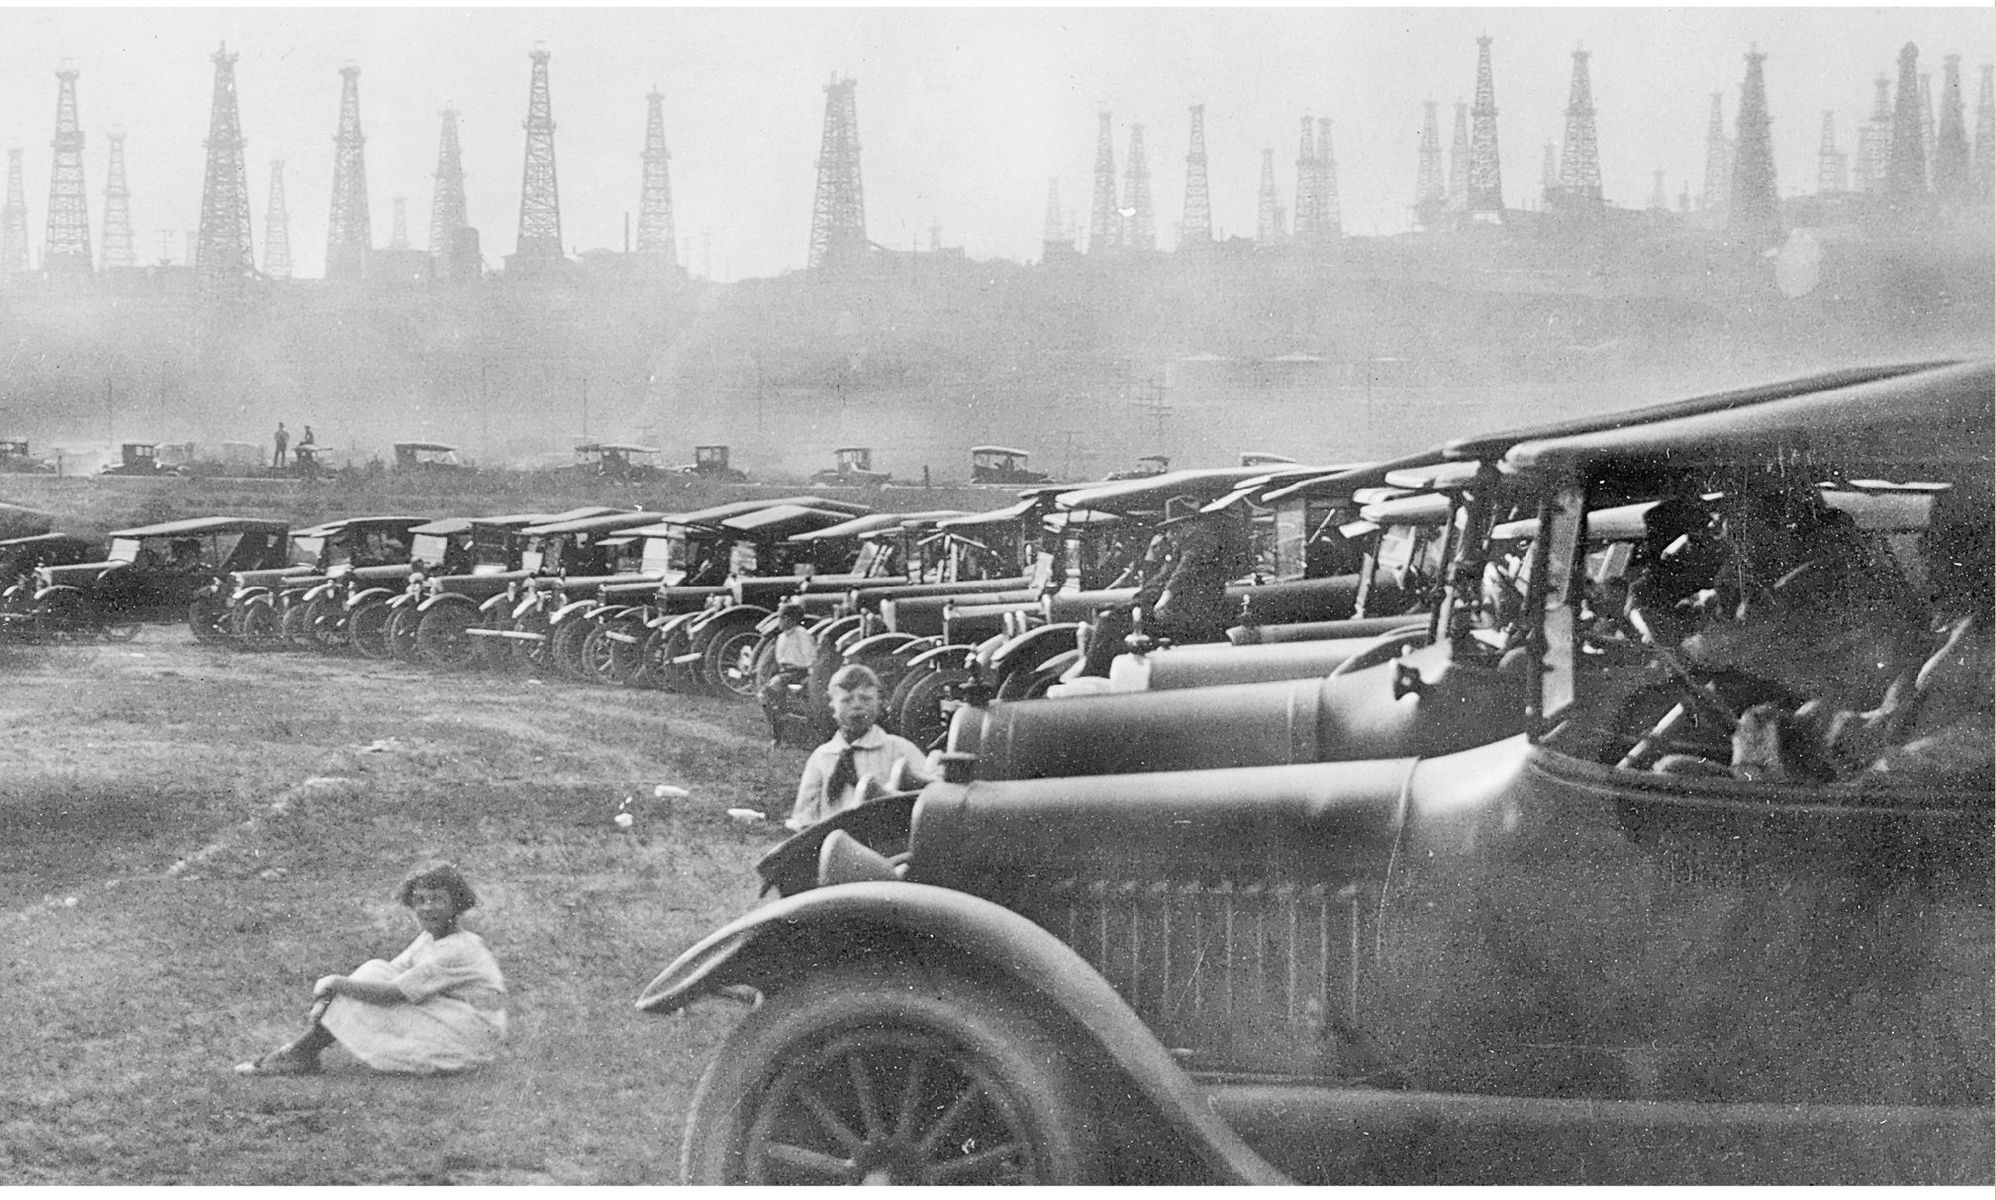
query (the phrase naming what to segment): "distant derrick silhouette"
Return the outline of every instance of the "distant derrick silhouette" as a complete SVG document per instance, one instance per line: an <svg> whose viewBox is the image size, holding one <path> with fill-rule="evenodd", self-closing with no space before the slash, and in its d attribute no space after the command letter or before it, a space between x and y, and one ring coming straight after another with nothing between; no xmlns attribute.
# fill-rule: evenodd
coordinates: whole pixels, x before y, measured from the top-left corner
<svg viewBox="0 0 1996 1200"><path fill-rule="evenodd" d="M1058 179L1050 178L1048 182L1048 196L1045 221L1043 229L1043 258L1049 260L1063 254L1072 252L1074 248L1073 241L1067 230L1061 210Z"/></svg>
<svg viewBox="0 0 1996 1200"><path fill-rule="evenodd" d="M107 169L103 226L102 268L106 270L135 268L137 264L129 204L129 192L126 177L124 148L126 135L121 132L109 133L109 159Z"/></svg>
<svg viewBox="0 0 1996 1200"><path fill-rule="evenodd" d="M1979 90L1977 127L1973 152L1973 172L1977 193L1983 201L1988 202L1996 197L1996 65L1985 64L1980 67L1981 79Z"/></svg>
<svg viewBox="0 0 1996 1200"><path fill-rule="evenodd" d="M438 161L435 173L428 248L435 277L442 279L458 278L460 264L456 249L462 235L469 227L462 161L458 130L458 112L451 108L442 109ZM476 274L477 268L474 262L465 273Z"/></svg>
<svg viewBox="0 0 1996 1200"><path fill-rule="evenodd" d="M1829 195L1841 193L1848 190L1847 156L1838 150L1835 135L1835 110L1825 110L1823 114L1822 133L1819 149L1817 188L1819 195Z"/></svg>
<svg viewBox="0 0 1996 1200"><path fill-rule="evenodd" d="M855 96L856 79L834 79L825 86L826 106L817 175L809 259L810 267L849 267L857 263L868 249Z"/></svg>
<svg viewBox="0 0 1996 1200"><path fill-rule="evenodd" d="M1112 252L1119 247L1120 231L1113 145L1112 113L1104 111L1098 114L1098 143L1094 174L1094 184L1087 251L1091 254Z"/></svg>
<svg viewBox="0 0 1996 1200"><path fill-rule="evenodd" d="M1316 240L1316 221L1318 210L1317 158L1314 144L1315 124L1312 117L1306 115L1301 118L1298 155L1296 160L1297 180L1295 195L1292 232L1293 239L1301 244Z"/></svg>
<svg viewBox="0 0 1996 1200"><path fill-rule="evenodd" d="M1866 193L1883 193L1889 172L1891 127L1890 77L1881 74L1874 81L1875 98L1872 115L1859 126L1857 160L1854 170L1853 190Z"/></svg>
<svg viewBox="0 0 1996 1200"><path fill-rule="evenodd" d="M1712 102L1707 132L1704 186L1702 201L1706 212L1723 215L1729 207L1734 159L1734 144L1725 132L1723 113L1723 92L1711 94Z"/></svg>
<svg viewBox="0 0 1996 1200"><path fill-rule="evenodd" d="M75 87L78 71L66 68L56 72L59 88L56 128L52 146L54 151L42 269L50 273L89 273L93 268L83 157L84 136L79 127Z"/></svg>
<svg viewBox="0 0 1996 1200"><path fill-rule="evenodd" d="M1577 48L1573 53L1573 65L1560 166L1559 191L1560 202L1571 210L1597 215L1604 205L1595 126L1596 111L1592 102L1588 66L1589 52ZM1666 206L1652 203L1652 208Z"/></svg>
<svg viewBox="0 0 1996 1200"><path fill-rule="evenodd" d="M406 197L395 196L391 198L392 214L391 235L386 249L396 251L407 251L410 247L407 231L406 210Z"/></svg>
<svg viewBox="0 0 1996 1200"><path fill-rule="evenodd" d="M196 238L195 264L207 299L216 300L238 296L254 271L251 237L250 204L233 67L238 56L227 53L225 44L213 57L215 71L200 223Z"/></svg>
<svg viewBox="0 0 1996 1200"><path fill-rule="evenodd" d="M1419 148L1416 184L1415 222L1422 228L1434 228L1439 225L1448 206L1448 196L1439 137L1437 101L1424 101L1424 116Z"/></svg>
<svg viewBox="0 0 1996 1200"><path fill-rule="evenodd" d="M371 227L364 157L365 136L361 132L357 81L361 70L350 64L341 69L342 87L332 189L325 274L326 279L357 280L367 275L368 259L372 250Z"/></svg>
<svg viewBox="0 0 1996 1200"><path fill-rule="evenodd" d="M1319 118L1318 147L1318 205L1317 222L1320 238L1326 241L1332 241L1342 236L1342 214L1331 134L1332 118Z"/></svg>
<svg viewBox="0 0 1996 1200"><path fill-rule="evenodd" d="M23 150L11 147L8 152L8 170L4 208L0 208L0 272L13 273L24 272L29 269L29 248L23 175Z"/></svg>
<svg viewBox="0 0 1996 1200"><path fill-rule="evenodd" d="M1503 212L1502 184L1497 125L1498 110L1494 100L1494 84L1490 52L1492 39L1486 35L1478 38L1479 50L1475 98L1472 116L1468 202L1468 211L1472 219L1486 221L1501 220Z"/></svg>
<svg viewBox="0 0 1996 1200"><path fill-rule="evenodd" d="M648 108L646 138L642 158L643 169L635 250L640 254L658 257L668 264L676 263L676 235L669 167L670 155L665 139L661 93L654 87L647 95Z"/></svg>
<svg viewBox="0 0 1996 1200"><path fill-rule="evenodd" d="M1972 197L1973 190L1960 75L1960 55L1951 54L1944 57L1945 69L1941 116L1936 138L1936 151L1933 169L1934 189L1938 198L1947 203L1961 203Z"/></svg>
<svg viewBox="0 0 1996 1200"><path fill-rule="evenodd" d="M1746 56L1747 67L1737 122L1734 166L1727 217L1727 232L1748 245L1770 246L1779 241L1782 232L1778 207L1778 198L1762 64L1767 56L1751 49Z"/></svg>
<svg viewBox="0 0 1996 1200"><path fill-rule="evenodd" d="M1458 100L1455 105L1455 114L1449 163L1448 186L1448 208L1452 213L1461 214L1468 210L1470 149L1468 126L1468 104Z"/></svg>
<svg viewBox="0 0 1996 1200"><path fill-rule="evenodd" d="M1282 213L1277 194L1273 148L1263 148L1261 178L1259 187L1256 244L1262 247L1272 247L1283 239Z"/></svg>
<svg viewBox="0 0 1996 1200"><path fill-rule="evenodd" d="M1890 148L1885 190L1894 200L1903 201L1923 196L1927 186L1926 159L1917 71L1918 51L1914 44L1908 43L1899 51L1899 72L1893 112Z"/></svg>
<svg viewBox="0 0 1996 1200"><path fill-rule="evenodd" d="M527 264L545 263L564 259L557 169L548 70L550 51L537 47L530 51L531 70L529 110L524 126L526 133L518 233L515 257Z"/></svg>
<svg viewBox="0 0 1996 1200"><path fill-rule="evenodd" d="M1201 245L1212 242L1213 235L1204 128L1204 104L1190 106L1190 137L1187 158L1186 188L1182 222L1179 242L1180 246Z"/></svg>
<svg viewBox="0 0 1996 1200"><path fill-rule="evenodd" d="M1156 250L1155 225L1150 176L1144 142L1144 124L1134 122L1130 128L1130 148L1125 180L1125 199L1123 207L1126 214L1123 244L1131 250L1146 251Z"/></svg>
<svg viewBox="0 0 1996 1200"><path fill-rule="evenodd" d="M288 232L288 208L284 180L285 160L273 160L270 165L270 181L265 221L266 229L263 273L271 279L290 279L293 273Z"/></svg>

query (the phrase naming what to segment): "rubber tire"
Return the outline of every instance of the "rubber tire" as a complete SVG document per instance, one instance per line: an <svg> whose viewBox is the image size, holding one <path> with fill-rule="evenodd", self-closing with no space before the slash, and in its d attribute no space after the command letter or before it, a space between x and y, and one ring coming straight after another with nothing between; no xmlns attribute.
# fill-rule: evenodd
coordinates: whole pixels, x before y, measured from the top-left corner
<svg viewBox="0 0 1996 1200"><path fill-rule="evenodd" d="M229 638L221 623L227 619L227 607L212 594L196 595L188 604L188 622L192 633L197 642L204 645L215 646L227 644Z"/></svg>
<svg viewBox="0 0 1996 1200"><path fill-rule="evenodd" d="M547 646L547 658L554 672L562 678L576 682L594 682L594 676L587 668L583 658L585 643L596 627L596 622L581 616L571 615L555 629Z"/></svg>
<svg viewBox="0 0 1996 1200"><path fill-rule="evenodd" d="M101 619L93 604L79 592L60 590L47 595L37 606L33 626L35 641L45 644L68 644L96 640L100 634Z"/></svg>
<svg viewBox="0 0 1996 1200"><path fill-rule="evenodd" d="M615 621L592 621L578 655L583 677L589 683L608 686L622 683L617 674L619 666L616 652L623 645L609 638L608 634L617 625Z"/></svg>
<svg viewBox="0 0 1996 1200"><path fill-rule="evenodd" d="M459 669L469 667L477 653L476 640L467 636L467 630L477 623L475 611L463 605L442 605L422 614L415 637L417 652L423 662L436 668Z"/></svg>
<svg viewBox="0 0 1996 1200"><path fill-rule="evenodd" d="M307 623L306 605L298 601L296 597L281 597L274 601L273 610L281 614L277 638L260 648L273 649L284 647L299 649L313 644Z"/></svg>
<svg viewBox="0 0 1996 1200"><path fill-rule="evenodd" d="M874 961L827 972L771 994L728 1037L702 1075L693 1098L682 1155L684 1182L699 1185L757 1182L759 1173L744 1161L744 1151L762 1118L768 1091L793 1071L807 1070L813 1057L852 1038L891 1036L922 1042L927 1048L956 1058L978 1075L985 1095L997 1094L1026 1142L1031 1182L1079 1186L1094 1176L1089 1104L1070 1067L1074 1053L1012 997L949 972ZM898 1094L892 1083L878 1090L888 1097ZM872 1065L876 1079L884 1064L876 1056Z"/></svg>
<svg viewBox="0 0 1996 1200"><path fill-rule="evenodd" d="M653 631L645 644L645 660L648 670L665 691L683 694L694 694L702 689L695 664L672 664L670 660L690 653L690 637L685 621Z"/></svg>
<svg viewBox="0 0 1996 1200"><path fill-rule="evenodd" d="M632 688L649 688L654 686L646 653L646 645L651 632L642 618L626 617L604 624L599 631L601 640L609 645L610 663L607 676L615 683ZM634 638L633 642L616 641L609 636L612 631Z"/></svg>
<svg viewBox="0 0 1996 1200"><path fill-rule="evenodd" d="M327 653L336 653L347 649L347 639L342 623L343 605L340 599L330 594L316 597L306 604L302 621L306 635L306 645Z"/></svg>
<svg viewBox="0 0 1996 1200"><path fill-rule="evenodd" d="M421 615L413 605L405 605L394 609L389 618L385 632L385 640L390 656L405 663L415 664L421 662L416 637Z"/></svg>
<svg viewBox="0 0 1996 1200"><path fill-rule="evenodd" d="M280 631L280 617L269 603L247 604L230 615L229 629L237 648L249 651L263 651L277 648L284 643Z"/></svg>
<svg viewBox="0 0 1996 1200"><path fill-rule="evenodd" d="M546 616L536 611L525 616L514 619L506 626L515 632L538 633L542 640L504 639L501 644L506 646L506 669L511 673L526 677L541 677L551 673L551 640L552 628Z"/></svg>
<svg viewBox="0 0 1996 1200"><path fill-rule="evenodd" d="M753 623L743 621L719 631L707 640L700 666L703 681L713 694L728 699L755 700L759 688L754 657L763 637Z"/></svg>
<svg viewBox="0 0 1996 1200"><path fill-rule="evenodd" d="M347 617L347 640L354 651L364 658L380 661L391 657L390 624L399 610L391 609L386 599L379 599L364 602L351 610Z"/></svg>
<svg viewBox="0 0 1996 1200"><path fill-rule="evenodd" d="M946 695L946 687L968 682L973 674L968 668L956 666L940 667L929 665L911 673L912 683L901 693L903 697L897 716L897 724L901 735L925 750L939 748L947 737L952 717L942 716L939 705Z"/></svg>
<svg viewBox="0 0 1996 1200"><path fill-rule="evenodd" d="M513 642L508 638L466 638L473 645L469 665L478 669L499 673L510 671ZM473 619L472 627L506 629L512 626L511 616L496 611L481 613Z"/></svg>

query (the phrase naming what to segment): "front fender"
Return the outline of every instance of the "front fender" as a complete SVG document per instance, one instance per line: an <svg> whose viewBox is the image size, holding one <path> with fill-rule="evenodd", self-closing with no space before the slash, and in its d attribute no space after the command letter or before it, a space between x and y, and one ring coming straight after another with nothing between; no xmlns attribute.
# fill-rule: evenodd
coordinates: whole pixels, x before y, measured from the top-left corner
<svg viewBox="0 0 1996 1200"><path fill-rule="evenodd" d="M1000 678L1013 670L1032 670L1053 656L1076 648L1076 632L1080 626L1079 621L1038 626L1008 640L991 656L990 665Z"/></svg>
<svg viewBox="0 0 1996 1200"><path fill-rule="evenodd" d="M559 625L573 617L579 616L588 617L601 603L592 598L571 601L558 607L550 618L550 624Z"/></svg>
<svg viewBox="0 0 1996 1200"><path fill-rule="evenodd" d="M897 655L905 651L909 646L923 642L931 642L935 639L921 639L909 634L892 632L876 634L862 638L843 648L841 652L847 662L862 662L870 656L882 654Z"/></svg>
<svg viewBox="0 0 1996 1200"><path fill-rule="evenodd" d="M330 594L338 587L337 583L331 580L314 585L305 590L300 599L307 604L311 601Z"/></svg>
<svg viewBox="0 0 1996 1200"><path fill-rule="evenodd" d="M954 655L959 661L975 654L975 646L959 644L946 644L925 650L911 658L908 665L911 670L923 667L933 663L942 665L941 661ZM951 665L961 665L960 661Z"/></svg>
<svg viewBox="0 0 1996 1200"><path fill-rule="evenodd" d="M468 597L449 593L445 593L424 598L417 605L417 612L426 613L437 607L445 605L458 605L483 610L485 606L478 604ZM502 593L498 598L503 603L504 597Z"/></svg>
<svg viewBox="0 0 1996 1200"><path fill-rule="evenodd" d="M511 614L512 609L508 607L514 603L514 598L506 592L500 592L478 603L477 607L480 612L486 614ZM531 596L519 603L531 603Z"/></svg>
<svg viewBox="0 0 1996 1200"><path fill-rule="evenodd" d="M346 600L345 607L350 610L378 600L384 600L392 606L396 599L407 594L393 589L376 587L357 591Z"/></svg>
<svg viewBox="0 0 1996 1200"><path fill-rule="evenodd" d="M713 933L675 960L640 994L639 1011L668 1014L706 995L727 990L775 991L788 977L851 960L858 953L918 956L940 950L969 961L979 982L1003 982L1018 991L1039 996L1084 1035L1184 1141L1224 1181L1267 1185L1290 1182L1209 1110L1205 1096L1110 985L1070 947L1024 917L982 899L945 888L902 882L848 883L817 889L758 908Z"/></svg>

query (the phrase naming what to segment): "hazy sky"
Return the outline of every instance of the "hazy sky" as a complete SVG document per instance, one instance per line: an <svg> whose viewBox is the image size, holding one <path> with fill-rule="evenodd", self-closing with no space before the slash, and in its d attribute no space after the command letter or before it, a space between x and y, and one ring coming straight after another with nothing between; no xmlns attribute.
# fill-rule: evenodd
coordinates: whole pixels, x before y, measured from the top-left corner
<svg viewBox="0 0 1996 1200"><path fill-rule="evenodd" d="M1050 178L1070 220L1086 228L1099 110L1114 113L1119 187L1133 121L1144 123L1160 243L1172 246L1182 212L1189 105L1204 103L1213 215L1222 233L1253 234L1262 147L1275 148L1282 203L1293 201L1299 117L1331 116L1346 232L1387 234L1408 228L1424 100L1439 100L1445 152L1455 100L1473 100L1477 35L1491 35L1506 202L1523 207L1538 188L1543 143L1560 141L1575 46L1588 48L1605 191L1612 202L1641 208L1662 168L1670 191L1701 189L1710 93L1723 90L1730 129L1749 44L1762 49L1782 192L1813 191L1823 111L1835 110L1838 142L1847 151L1902 43L1917 43L1940 102L1943 54L1962 54L1966 121L1973 136L1981 63L1996 59L1996 9L1958 8L799 8L282 8L0 9L0 143L24 148L30 236L38 255L45 228L58 66L76 67L94 245L100 250L108 130L125 130L133 222L142 259L157 259L167 229L176 260L197 220L216 46L225 39L236 63L258 262L262 262L270 159L284 158L295 273L322 274L342 64L357 64L375 242L389 240L392 197L407 196L411 244L426 246L441 108L459 108L471 219L491 262L515 249L532 45L548 47L564 238L572 251L622 246L624 214L636 218L648 89L662 90L678 235L690 269L729 281L803 266L807 252L825 83L836 73L855 76L869 234L884 245L928 244L931 224L975 257L1038 258Z"/></svg>

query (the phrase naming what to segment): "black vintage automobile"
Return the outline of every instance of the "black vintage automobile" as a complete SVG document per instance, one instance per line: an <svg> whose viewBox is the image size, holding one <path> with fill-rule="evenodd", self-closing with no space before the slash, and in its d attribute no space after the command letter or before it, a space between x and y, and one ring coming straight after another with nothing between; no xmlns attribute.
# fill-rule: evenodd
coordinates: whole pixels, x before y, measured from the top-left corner
<svg viewBox="0 0 1996 1200"><path fill-rule="evenodd" d="M235 571L279 567L285 562L287 523L280 520L218 516L182 520L112 532L104 561L41 566L35 570L35 591L24 611L36 635L56 640L103 637L122 641L136 635L142 623L187 618L198 639L214 642L225 640L226 606L213 594L217 580Z"/></svg>
<svg viewBox="0 0 1996 1200"><path fill-rule="evenodd" d="M1990 1185L1996 1174L1996 914L1992 914L1990 535L1996 372L1977 363L1906 372L1735 408L1512 446L1499 470L1539 495L1524 603L1528 733L1440 756L1024 782L950 779L853 809L798 835L764 861L783 897L713 933L665 969L638 999L641 1010L666 1014L704 996L760 1001L720 1048L697 1089L683 1153L690 1182L1190 1182ZM1618 599L1591 585L1588 512L1648 500L1709 509L1732 553ZM1800 765L1811 735L1796 702L1831 695L1860 706L1884 690L1890 737L1822 743L1833 767ZM1819 483L1926 502L1924 529L1868 539L1814 497ZM1749 729L1785 729L1780 758L1758 759Z"/></svg>

